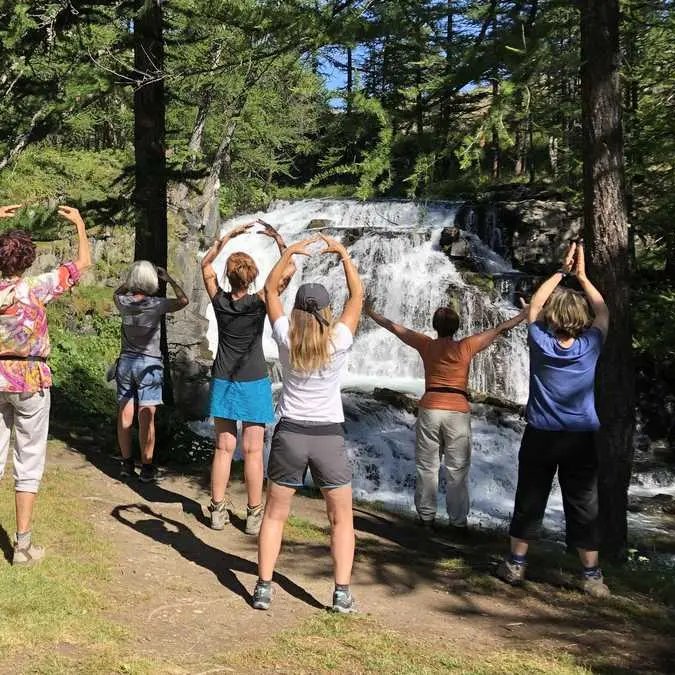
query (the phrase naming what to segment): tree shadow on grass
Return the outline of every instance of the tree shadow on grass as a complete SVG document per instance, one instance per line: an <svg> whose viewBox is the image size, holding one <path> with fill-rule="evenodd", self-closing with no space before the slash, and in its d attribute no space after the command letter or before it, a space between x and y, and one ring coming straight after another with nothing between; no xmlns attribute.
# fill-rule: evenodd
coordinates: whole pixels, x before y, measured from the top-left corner
<svg viewBox="0 0 675 675"><path fill-rule="evenodd" d="M606 566L607 581L617 594L609 600L597 600L583 595L579 590L579 562L576 555L565 553L562 547L552 542L540 542L531 550L526 587L518 589L507 586L493 575L509 540L503 535L475 530L460 537L449 530L431 534L421 530L409 520L393 514L379 514L355 508L355 528L368 536L359 538L357 549L360 562L369 564L377 582L398 594L411 592L420 586L431 586L439 592L437 606L428 609L489 623L490 629L517 642L521 649L539 650L553 641L562 649L592 667L594 673L674 673L675 666L675 614L657 587L650 590L639 572Z"/></svg>
<svg viewBox="0 0 675 675"><path fill-rule="evenodd" d="M146 505L131 504L118 506L112 510L111 515L121 523L159 543L169 546L179 553L182 557L214 573L221 584L251 604L251 594L238 578L235 572L243 573L256 578L258 569L256 563L213 547L200 540L185 524L154 511ZM313 607L320 609L326 609L315 597L284 575L275 572L273 580L291 596ZM148 517L134 521L128 517L132 512Z"/></svg>

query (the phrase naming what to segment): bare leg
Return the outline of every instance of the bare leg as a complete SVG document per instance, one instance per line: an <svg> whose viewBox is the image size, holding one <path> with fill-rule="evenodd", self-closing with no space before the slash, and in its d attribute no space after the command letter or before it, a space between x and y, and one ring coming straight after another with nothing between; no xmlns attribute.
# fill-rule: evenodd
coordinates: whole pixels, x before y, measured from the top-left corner
<svg viewBox="0 0 675 675"><path fill-rule="evenodd" d="M123 401L119 404L117 426L117 434L119 447L123 458L131 458L132 430L135 408L133 399Z"/></svg>
<svg viewBox="0 0 675 675"><path fill-rule="evenodd" d="M249 507L256 507L262 503L262 493L264 472L263 463L263 455L264 435L265 429L264 425L249 423L244 423L243 427L242 448L244 460L244 473Z"/></svg>
<svg viewBox="0 0 675 675"><path fill-rule="evenodd" d="M36 499L36 494L29 492L17 492L15 494L17 533L22 534L31 531L31 524L33 509Z"/></svg>
<svg viewBox="0 0 675 675"><path fill-rule="evenodd" d="M264 581L271 581L279 554L281 546L284 526L289 515L292 499L295 492L295 488L279 485L269 481L267 499L264 517L258 540L258 574L260 579Z"/></svg>
<svg viewBox="0 0 675 675"><path fill-rule="evenodd" d="M525 556L527 553L529 545L527 541L513 537L511 537L511 553L518 556Z"/></svg>
<svg viewBox="0 0 675 675"><path fill-rule="evenodd" d="M582 565L586 568L597 567L599 564L599 551L591 551L579 548L577 549Z"/></svg>
<svg viewBox="0 0 675 675"><path fill-rule="evenodd" d="M144 406L139 409L139 436L141 451L142 464L151 464L153 460L155 441L155 418L156 406Z"/></svg>
<svg viewBox="0 0 675 675"><path fill-rule="evenodd" d="M232 460L236 445L237 437L236 424L234 421L216 417L214 420L216 436L216 442L211 474L211 498L214 503L219 503L224 499L229 480Z"/></svg>
<svg viewBox="0 0 675 675"><path fill-rule="evenodd" d="M349 585L351 577L355 547L355 537L353 523L352 498L352 489L350 485L338 488L324 489L322 491L326 504L327 512L331 527L331 550L334 566L335 583L341 585Z"/></svg>

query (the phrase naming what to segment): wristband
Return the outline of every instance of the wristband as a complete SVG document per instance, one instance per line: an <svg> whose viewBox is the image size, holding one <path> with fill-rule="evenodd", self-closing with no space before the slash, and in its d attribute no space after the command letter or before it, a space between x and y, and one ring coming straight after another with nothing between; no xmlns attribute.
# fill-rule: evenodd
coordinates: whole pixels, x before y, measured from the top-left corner
<svg viewBox="0 0 675 675"><path fill-rule="evenodd" d="M557 274L561 274L564 280L565 276L566 277L571 275L571 272L568 272L563 269L560 269L556 271Z"/></svg>

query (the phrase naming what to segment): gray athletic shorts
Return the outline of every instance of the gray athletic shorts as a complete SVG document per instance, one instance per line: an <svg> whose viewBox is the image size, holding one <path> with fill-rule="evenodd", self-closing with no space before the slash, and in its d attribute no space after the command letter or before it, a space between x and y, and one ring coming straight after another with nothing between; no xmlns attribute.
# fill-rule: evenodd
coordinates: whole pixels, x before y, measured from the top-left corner
<svg viewBox="0 0 675 675"><path fill-rule="evenodd" d="M334 488L349 485L352 479L352 470L346 453L342 424L336 424L289 420L284 418L277 424L272 440L268 468L268 477L272 482L289 487L299 488L303 486L308 467L311 471L313 480L319 488Z"/></svg>

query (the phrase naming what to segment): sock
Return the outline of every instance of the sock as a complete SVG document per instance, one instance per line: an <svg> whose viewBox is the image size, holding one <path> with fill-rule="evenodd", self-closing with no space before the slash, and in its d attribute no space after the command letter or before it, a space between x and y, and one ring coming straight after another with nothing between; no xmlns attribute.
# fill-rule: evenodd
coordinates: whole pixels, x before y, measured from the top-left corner
<svg viewBox="0 0 675 675"><path fill-rule="evenodd" d="M257 583L257 585L262 586L266 588L271 586L272 581L271 580L267 581L265 581L260 578L258 578Z"/></svg>
<svg viewBox="0 0 675 675"><path fill-rule="evenodd" d="M22 533L16 533L16 540L18 548L28 548L31 543L31 537L32 533L29 529L29 531Z"/></svg>
<svg viewBox="0 0 675 675"><path fill-rule="evenodd" d="M335 591L342 591L346 593L350 593L350 588L349 584L344 585L342 584L337 584L336 582L335 587Z"/></svg>
<svg viewBox="0 0 675 675"><path fill-rule="evenodd" d="M247 510L251 512L256 510L260 508L262 505L263 504L259 504L255 506L253 506L247 505Z"/></svg>
<svg viewBox="0 0 675 675"><path fill-rule="evenodd" d="M512 553L511 553L509 559L511 563L519 565L524 565L526 562L526 556L524 555L519 555Z"/></svg>
<svg viewBox="0 0 675 675"><path fill-rule="evenodd" d="M149 472L150 472L153 470L153 466L155 466L151 463L142 463L142 471Z"/></svg>
<svg viewBox="0 0 675 675"><path fill-rule="evenodd" d="M585 567L584 565L584 577L589 578L601 578L602 574L600 567L596 565L597 566Z"/></svg>

